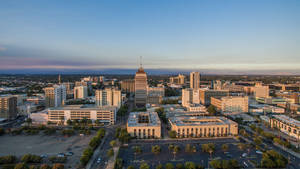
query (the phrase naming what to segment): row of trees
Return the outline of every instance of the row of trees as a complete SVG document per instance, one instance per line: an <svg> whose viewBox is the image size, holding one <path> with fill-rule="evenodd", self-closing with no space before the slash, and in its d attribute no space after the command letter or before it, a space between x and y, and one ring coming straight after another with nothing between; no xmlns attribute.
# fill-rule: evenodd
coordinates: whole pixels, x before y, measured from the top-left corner
<svg viewBox="0 0 300 169"><path fill-rule="evenodd" d="M269 150L265 152L264 151L263 156L259 167L268 168L285 168L288 163L288 160L282 155L273 150Z"/></svg>
<svg viewBox="0 0 300 169"><path fill-rule="evenodd" d="M127 143L131 140L131 136L130 135L127 131L126 128L117 128L115 134L115 136L122 144Z"/></svg>
<svg viewBox="0 0 300 169"><path fill-rule="evenodd" d="M232 160L213 160L209 162L209 165L213 167L215 169L236 169L240 168L238 161L234 159L230 159Z"/></svg>
<svg viewBox="0 0 300 169"><path fill-rule="evenodd" d="M90 142L89 143L89 147L84 150L82 155L80 159L81 164L84 166L86 165L92 156L96 147L98 147L101 142L101 141L105 135L106 132L105 129L102 128L98 130L96 136L92 138Z"/></svg>
<svg viewBox="0 0 300 169"><path fill-rule="evenodd" d="M205 168L201 165L198 165L193 162L188 161L183 164L182 163L178 163L175 165L171 163L167 163L164 165L160 164L155 167L155 169L203 169ZM141 166L140 164L139 169L150 169L150 167L148 163L141 163ZM131 165L126 168L128 169L138 169L136 168L135 167Z"/></svg>
<svg viewBox="0 0 300 169"><path fill-rule="evenodd" d="M29 165L25 163L19 163L15 165L14 164L10 164L2 165L2 169L63 169L65 168L63 164L57 163L52 165L52 166L47 164L37 165Z"/></svg>

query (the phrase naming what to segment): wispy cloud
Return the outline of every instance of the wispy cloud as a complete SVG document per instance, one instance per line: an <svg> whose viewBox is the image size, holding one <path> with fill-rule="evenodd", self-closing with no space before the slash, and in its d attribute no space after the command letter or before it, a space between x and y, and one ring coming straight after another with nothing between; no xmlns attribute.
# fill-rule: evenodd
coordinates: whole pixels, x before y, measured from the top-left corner
<svg viewBox="0 0 300 169"><path fill-rule="evenodd" d="M0 46L0 51L6 51L8 49L2 46Z"/></svg>

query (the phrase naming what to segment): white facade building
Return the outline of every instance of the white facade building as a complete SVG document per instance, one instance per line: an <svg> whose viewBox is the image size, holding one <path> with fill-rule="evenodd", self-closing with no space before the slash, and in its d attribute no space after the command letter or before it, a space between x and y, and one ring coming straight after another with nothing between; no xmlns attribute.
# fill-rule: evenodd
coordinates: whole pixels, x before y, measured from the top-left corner
<svg viewBox="0 0 300 169"><path fill-rule="evenodd" d="M83 99L87 97L88 95L88 90L87 86L78 86L74 87L74 99Z"/></svg>

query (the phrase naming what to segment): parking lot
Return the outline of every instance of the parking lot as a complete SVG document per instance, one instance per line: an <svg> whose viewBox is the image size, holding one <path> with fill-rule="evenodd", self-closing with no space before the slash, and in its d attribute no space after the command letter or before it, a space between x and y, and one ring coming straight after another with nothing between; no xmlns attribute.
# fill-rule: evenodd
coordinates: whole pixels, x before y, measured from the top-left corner
<svg viewBox="0 0 300 169"><path fill-rule="evenodd" d="M125 163L125 167L132 165L137 167L143 162L147 163L153 168L159 164L165 164L169 162L174 164L181 163L183 164L188 161L191 161L197 164L199 164L207 168L209 160L216 159L220 159L225 160L235 159L239 162L241 166L246 168L250 168L254 167L250 162L250 160L258 161L261 159L261 155L256 153L255 149L240 150L237 145L238 141L231 139L220 140L216 139L204 139L206 140L182 141L157 141L141 143L131 143L126 147L121 148L120 151L119 157L123 159ZM210 153L202 152L201 145L208 143L215 143L215 150L210 159ZM180 151L174 155L167 147L171 144L180 146ZM156 155L151 152L152 145L159 145L161 148L161 153ZM191 153L185 152L186 143L196 147L196 152ZM134 155L133 146L140 146L142 149L142 153ZM229 148L225 153L220 146L225 143L229 144ZM242 154L244 153L248 153L243 158Z"/></svg>
<svg viewBox="0 0 300 169"><path fill-rule="evenodd" d="M38 155L56 156L60 153L74 152L73 156L68 156L68 160L64 165L74 169L80 163L79 160L81 155L83 151L87 146L89 141L94 135L86 136L82 136L76 135L69 137L65 137L59 134L50 136L43 135L34 135L30 136L24 135L19 135L15 136L7 135L1 136L0 141L0 156L10 155L14 155L18 157L28 153Z"/></svg>

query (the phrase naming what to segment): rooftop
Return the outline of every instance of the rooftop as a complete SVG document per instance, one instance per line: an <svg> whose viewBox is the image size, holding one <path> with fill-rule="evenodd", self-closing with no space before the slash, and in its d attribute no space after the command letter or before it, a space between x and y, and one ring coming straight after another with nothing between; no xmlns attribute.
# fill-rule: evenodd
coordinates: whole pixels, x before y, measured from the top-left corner
<svg viewBox="0 0 300 169"><path fill-rule="evenodd" d="M155 126L160 126L161 124L160 120L156 112L131 112L129 116L127 124L128 124L128 127L138 127Z"/></svg>
<svg viewBox="0 0 300 169"><path fill-rule="evenodd" d="M199 126L204 125L202 126L213 125L221 125L236 124L235 122L224 117L210 116L198 116L194 117L186 116L176 116L169 119L172 124L179 126Z"/></svg>
<svg viewBox="0 0 300 169"><path fill-rule="evenodd" d="M273 115L273 117L285 123L294 125L295 127L300 128L300 121L296 120L285 115Z"/></svg>
<svg viewBox="0 0 300 169"><path fill-rule="evenodd" d="M93 104L88 104L86 105L66 105L62 107L57 107L49 108L49 110L80 110L78 109L83 110L108 110L113 111L117 108L113 106L97 106Z"/></svg>

